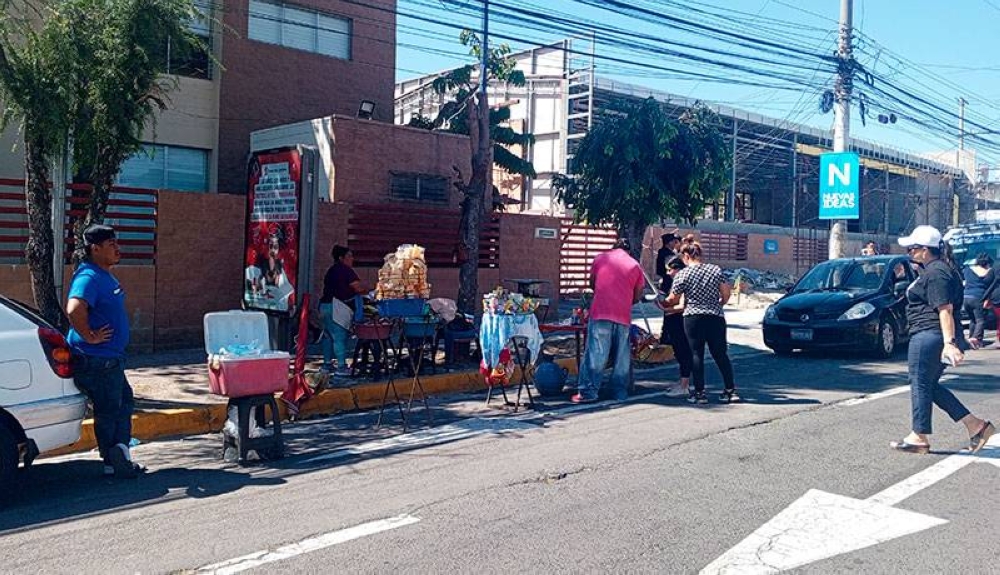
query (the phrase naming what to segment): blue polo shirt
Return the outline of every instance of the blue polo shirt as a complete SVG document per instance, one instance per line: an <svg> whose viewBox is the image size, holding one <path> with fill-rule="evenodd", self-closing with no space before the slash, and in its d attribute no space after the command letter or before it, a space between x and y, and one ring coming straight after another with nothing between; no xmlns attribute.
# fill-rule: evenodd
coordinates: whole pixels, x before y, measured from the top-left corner
<svg viewBox="0 0 1000 575"><path fill-rule="evenodd" d="M99 344L88 344L81 335L71 328L67 338L71 347L86 355L107 358L123 358L129 341L129 324L125 304L125 293L119 282L111 273L89 262L85 262L78 267L72 279L68 297L83 300L89 305L89 328L96 330L108 325L113 331L112 337L109 341Z"/></svg>

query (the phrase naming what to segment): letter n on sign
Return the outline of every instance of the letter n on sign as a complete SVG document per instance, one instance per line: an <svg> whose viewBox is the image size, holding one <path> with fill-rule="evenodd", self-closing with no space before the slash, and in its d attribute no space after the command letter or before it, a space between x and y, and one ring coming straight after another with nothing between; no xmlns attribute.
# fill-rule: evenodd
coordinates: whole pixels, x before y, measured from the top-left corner
<svg viewBox="0 0 1000 575"><path fill-rule="evenodd" d="M860 214L860 160L857 154L852 152L828 153L820 155L819 219L858 219Z"/></svg>

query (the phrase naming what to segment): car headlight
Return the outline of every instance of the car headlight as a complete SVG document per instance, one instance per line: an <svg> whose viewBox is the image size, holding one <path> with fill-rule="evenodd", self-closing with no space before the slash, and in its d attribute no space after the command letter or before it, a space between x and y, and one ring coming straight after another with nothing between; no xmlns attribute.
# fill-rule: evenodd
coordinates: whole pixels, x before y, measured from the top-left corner
<svg viewBox="0 0 1000 575"><path fill-rule="evenodd" d="M777 318L777 311L775 305L770 305L766 310L764 316L764 320L773 320Z"/></svg>
<svg viewBox="0 0 1000 575"><path fill-rule="evenodd" d="M841 315L838 319L841 321L862 319L872 314L876 308L870 302L862 302L853 306Z"/></svg>

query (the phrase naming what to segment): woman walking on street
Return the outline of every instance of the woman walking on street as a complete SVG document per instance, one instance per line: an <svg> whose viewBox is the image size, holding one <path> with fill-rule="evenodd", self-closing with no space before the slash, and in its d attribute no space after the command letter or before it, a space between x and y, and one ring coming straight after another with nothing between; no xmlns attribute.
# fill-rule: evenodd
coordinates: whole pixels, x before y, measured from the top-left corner
<svg viewBox="0 0 1000 575"><path fill-rule="evenodd" d="M683 320L688 342L692 348L693 360L692 371L695 389L695 393L689 397L689 403L708 404L705 393L704 354L706 344L721 373L725 387L720 399L727 403L741 400L735 389L732 365L728 356L727 329L723 308L731 296L731 288L725 279L719 266L702 262L702 248L690 234L684 238L680 253L686 267L674 277L670 295L665 302L668 306L676 305L684 298Z"/></svg>
<svg viewBox="0 0 1000 575"><path fill-rule="evenodd" d="M985 329L985 320L989 305L986 295L987 291L993 283L995 278L992 259L987 253L983 252L977 255L975 264L967 267L963 270L964 284L964 309L970 320L970 335L968 341L973 349L981 348Z"/></svg>
<svg viewBox="0 0 1000 575"><path fill-rule="evenodd" d="M672 347L675 358L678 363L680 377L677 385L670 388L667 393L669 397L688 397L693 395L689 386L693 360L692 351L685 332L683 315L684 305L683 296L677 305L667 306L661 302L657 301L664 313L661 343L669 343ZM681 256L674 256L664 264L666 275L663 279L662 286L664 293L669 293L675 276L686 267Z"/></svg>
<svg viewBox="0 0 1000 575"><path fill-rule="evenodd" d="M975 416L947 389L939 383L945 364L958 365L965 359L957 340L962 328L954 311L964 302L961 277L942 256L943 249L942 236L938 230L930 226L917 226L910 235L899 239L899 244L907 249L908 256L922 268L917 280L907 289L907 316L911 337L908 350L908 373L911 389L912 431L902 439L890 443L891 449L911 453L926 453L930 451L929 436L932 432L932 405L936 405L945 411L953 421L964 423L970 437L970 450L977 453L996 431L994 425Z"/></svg>

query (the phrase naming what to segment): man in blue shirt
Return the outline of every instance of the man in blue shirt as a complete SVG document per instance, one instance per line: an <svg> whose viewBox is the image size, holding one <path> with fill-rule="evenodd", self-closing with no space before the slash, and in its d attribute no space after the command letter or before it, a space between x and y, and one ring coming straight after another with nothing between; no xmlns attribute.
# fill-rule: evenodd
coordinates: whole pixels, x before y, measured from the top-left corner
<svg viewBox="0 0 1000 575"><path fill-rule="evenodd" d="M129 340L129 328L124 291L110 269L121 261L121 255L114 230L105 225L93 225L84 232L87 254L73 276L68 295L67 313L71 327L67 339L74 352L74 377L77 387L89 397L93 405L94 417L94 432L104 464L104 474L130 478L136 477L145 469L132 461L128 446L131 439L131 419L134 409L133 393L124 373L125 350Z"/></svg>

